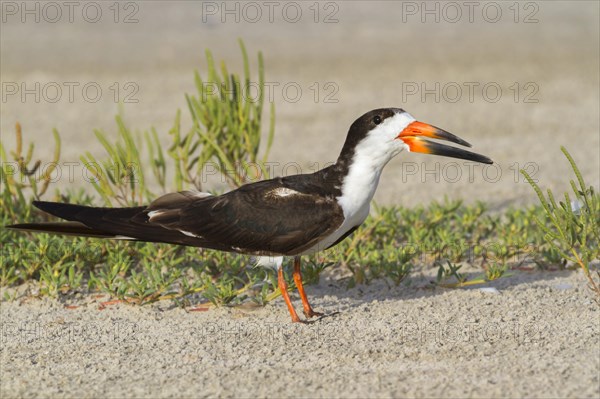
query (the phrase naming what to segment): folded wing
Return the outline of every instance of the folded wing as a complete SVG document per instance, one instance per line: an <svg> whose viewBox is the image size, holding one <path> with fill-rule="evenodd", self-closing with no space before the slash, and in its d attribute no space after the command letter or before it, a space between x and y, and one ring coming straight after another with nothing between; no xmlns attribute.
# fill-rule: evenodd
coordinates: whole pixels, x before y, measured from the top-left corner
<svg viewBox="0 0 600 399"><path fill-rule="evenodd" d="M295 255L316 244L320 239L336 230L343 223L343 213L334 197L318 195L290 187L282 178L247 185L221 196L189 191L168 194L159 198L147 206L126 208L107 208L87 207L78 205L35 201L34 205L44 211L70 222L64 223L27 224L8 226L18 229L75 235L180 244L255 255Z"/></svg>

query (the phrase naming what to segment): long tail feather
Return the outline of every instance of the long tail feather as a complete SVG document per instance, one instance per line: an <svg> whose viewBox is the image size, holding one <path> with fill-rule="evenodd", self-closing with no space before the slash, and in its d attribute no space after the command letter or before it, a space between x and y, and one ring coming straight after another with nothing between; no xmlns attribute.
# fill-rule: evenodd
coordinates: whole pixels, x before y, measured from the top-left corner
<svg viewBox="0 0 600 399"><path fill-rule="evenodd" d="M79 222L49 222L47 223L36 223L18 224L6 226L9 229L34 232L43 232L64 235L89 237L102 238L112 238L131 239L128 237L120 237L110 233L92 229Z"/></svg>
<svg viewBox="0 0 600 399"><path fill-rule="evenodd" d="M5 228L24 231L53 233L55 234L90 237L134 240L137 239L121 233L117 222L128 223L131 218L145 209L145 207L119 208L103 208L91 207L73 204L39 201L33 201L33 205L39 209L54 216L68 221L64 222L57 222L35 223L18 224L6 226Z"/></svg>
<svg viewBox="0 0 600 399"><path fill-rule="evenodd" d="M89 226L86 219L88 218L95 219L101 219L110 214L111 219L129 219L141 212L147 207L143 206L138 207L118 208L92 207L74 204L39 201L33 201L33 205L39 209L45 212L65 220L81 222Z"/></svg>
<svg viewBox="0 0 600 399"><path fill-rule="evenodd" d="M121 208L92 207L73 204L38 201L34 201L32 205L45 212L65 220L67 222L58 222L19 224L9 226L5 228L25 231L42 232L66 235L114 239L153 242L161 242L194 246L198 244L196 237L187 236L175 230L166 229L159 225L148 223L148 218L145 206Z"/></svg>

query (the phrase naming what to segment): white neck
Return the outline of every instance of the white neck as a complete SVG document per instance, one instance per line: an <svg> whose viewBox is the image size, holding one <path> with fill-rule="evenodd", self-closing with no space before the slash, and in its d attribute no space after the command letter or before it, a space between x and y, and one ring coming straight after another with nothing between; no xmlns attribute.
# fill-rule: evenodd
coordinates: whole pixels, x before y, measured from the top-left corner
<svg viewBox="0 0 600 399"><path fill-rule="evenodd" d="M376 191L383 168L392 157L381 154L375 158L372 153L368 155L368 151L361 151L357 149L347 175L343 181L341 189L342 193L338 200L344 211L345 223L351 226L361 224L368 215L370 207L370 203Z"/></svg>
<svg viewBox="0 0 600 399"><path fill-rule="evenodd" d="M397 139L398 134L410 123L415 119L407 113L402 113L389 118L379 127L370 132L356 147L348 172L343 181L341 189L342 193L338 200L344 211L346 222L353 226L362 223L369 213L370 204L378 185L382 170L389 161L406 147L402 140Z"/></svg>
<svg viewBox="0 0 600 399"><path fill-rule="evenodd" d="M303 254L309 254L326 249L353 228L362 224L369 214L370 204L378 185L382 170L389 161L402 150L407 148L403 141L397 138L406 126L416 120L407 113L403 112L388 118L376 128L370 131L355 147L346 175L343 179L341 187L341 195L336 198L344 213L344 221L337 230L312 247L306 250Z"/></svg>

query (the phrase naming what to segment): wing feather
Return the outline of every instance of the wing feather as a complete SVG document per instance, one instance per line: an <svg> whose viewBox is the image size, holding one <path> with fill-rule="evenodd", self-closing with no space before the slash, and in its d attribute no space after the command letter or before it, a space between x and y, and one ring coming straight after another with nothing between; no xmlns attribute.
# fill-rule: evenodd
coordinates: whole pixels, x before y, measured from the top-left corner
<svg viewBox="0 0 600 399"><path fill-rule="evenodd" d="M291 176L248 184L228 193L219 196L189 191L167 194L157 199L147 206L127 208L103 208L48 202L34 202L35 206L49 213L72 222L71 224L58 223L46 225L14 226L19 228L52 232L63 234L93 235L99 237L129 237L140 241L163 242L257 255L296 255L315 245L323 238L334 232L344 222L343 212L334 195L322 192L322 186L299 176Z"/></svg>
<svg viewBox="0 0 600 399"><path fill-rule="evenodd" d="M320 239L336 230L343 222L343 213L334 196L319 195L312 192L301 191L285 186L285 180L276 179L248 185L217 197L209 197L192 200L186 205L179 208L168 207L163 210L153 203L148 209L152 213L150 223L196 236L200 241L227 245L239 252L250 253L295 255L315 245Z"/></svg>

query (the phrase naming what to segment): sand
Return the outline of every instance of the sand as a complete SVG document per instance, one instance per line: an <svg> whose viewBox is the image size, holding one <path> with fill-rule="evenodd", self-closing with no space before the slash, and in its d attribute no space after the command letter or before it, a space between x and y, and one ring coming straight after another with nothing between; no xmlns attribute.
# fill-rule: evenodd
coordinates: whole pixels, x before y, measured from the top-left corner
<svg viewBox="0 0 600 399"><path fill-rule="evenodd" d="M439 21L422 11L420 2L322 2L317 16L311 2L297 4L303 15L296 23L277 11L271 23L264 7L259 21L240 3L240 19L203 12L202 3L152 1L121 8L115 24L112 3L99 3L103 14L97 23L88 22L77 8L71 24L64 10L59 22L49 22L55 14L39 2L40 22L19 13L21 2L4 2L0 41L2 93L0 129L3 143L12 148L14 123L21 122L27 139L36 141L36 154L47 162L52 154L50 130L55 126L63 136L62 162L78 162L81 152L103 153L92 132L97 128L116 138L113 118L121 106L128 124L138 131L156 127L166 145L176 109L183 109L183 127L189 127L184 93L194 91L192 70L205 71L204 48L209 48L234 71L242 66L236 39L242 36L251 55L263 50L277 116L276 139L270 159L278 165L277 174L307 172L336 158L349 124L362 113L381 106L403 107L417 118L453 132L496 161L494 169L414 154L402 154L387 166L375 199L380 204L416 205L445 197L487 201L494 210L535 203L536 198L516 170L526 166L543 186L560 192L568 189L569 167L558 148L563 144L572 152L589 184L600 186L600 80L599 5L595 2L520 2L517 16L511 2L478 3L471 23L465 3L430 3L439 9ZM98 311L98 297L68 299L78 308L66 309L62 301L29 299L1 303L2 338L0 395L9 397L600 397L600 318L580 272L519 273L492 285L500 291L428 289L431 269L412 277L410 286L389 287L382 281L348 290L341 281L326 277L309 291L318 309L337 314L310 325L292 325L280 299L262 309L221 309L188 313L168 303L140 308L121 305ZM91 188L83 177L83 165L63 165L55 186ZM103 93L96 102L82 87L99 87ZM302 94L297 98L283 87L300 87ZM460 19L452 12L456 4L462 9ZM503 14L493 22L496 4ZM204 6L221 6L222 2L204 2ZM123 23L127 16L138 22Z"/></svg>
<svg viewBox="0 0 600 399"><path fill-rule="evenodd" d="M167 303L142 307L115 305L99 311L99 302L107 298L70 299L64 303L48 299L9 302L2 305L2 397L351 397L362 398L403 397L481 397L591 398L599 396L598 305L591 300L580 272L522 273L489 285L498 291L434 289L428 287L435 274L413 277L412 286L389 287L382 282L347 290L344 284L323 278L320 284L307 289L316 309L333 315L308 325L291 324L284 303L279 300L259 309L219 308L203 312L188 312Z"/></svg>

